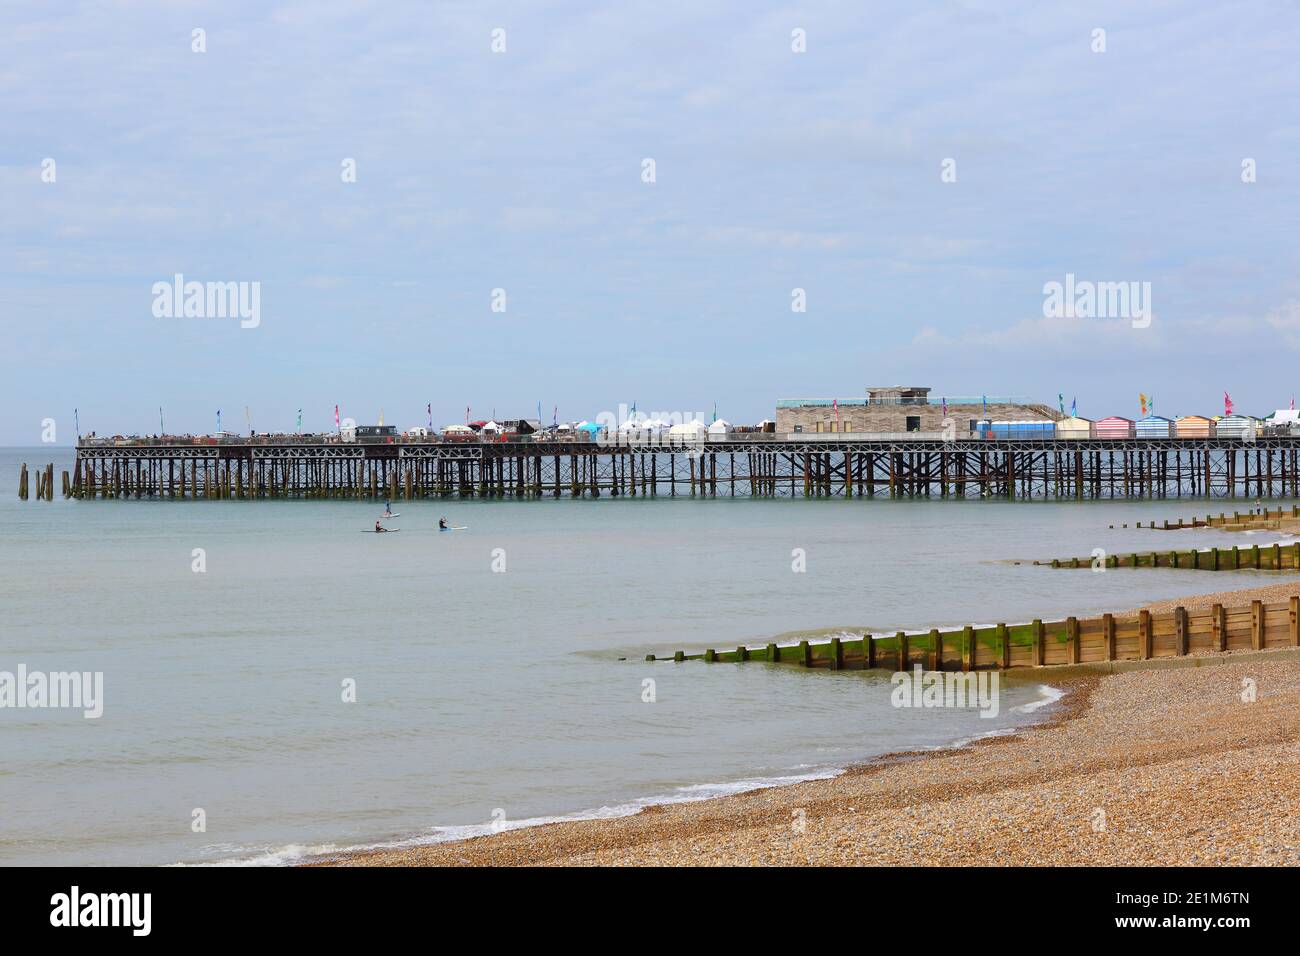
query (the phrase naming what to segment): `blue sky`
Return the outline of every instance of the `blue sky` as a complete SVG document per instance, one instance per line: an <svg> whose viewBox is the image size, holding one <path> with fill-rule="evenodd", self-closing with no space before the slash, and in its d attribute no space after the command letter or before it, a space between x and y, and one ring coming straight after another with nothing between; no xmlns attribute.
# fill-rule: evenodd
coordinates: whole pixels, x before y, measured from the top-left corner
<svg viewBox="0 0 1300 956"><path fill-rule="evenodd" d="M217 407L230 427L291 429L299 406L307 429L331 428L334 403L359 421L420 424L431 402L437 425L493 413L583 419L634 401L643 411L713 410L738 423L769 417L778 396L859 396L866 384L923 384L941 393L1077 397L1083 415L1135 414L1139 390L1155 396L1161 413L1219 413L1225 388L1241 411L1262 412L1289 402L1300 340L1300 240L1295 229L1300 122L1300 14L1292 3L664 3L317 3L6 3L0 41L0 403L0 444L36 444L48 416L69 441L74 406L85 430L154 432L161 403L170 431L210 431ZM1147 329L1122 320L1044 318L1043 285L1069 273L1086 280L1151 282L1155 317ZM154 318L152 286L179 273L192 280L260 282L261 322L254 330L228 319ZM490 311L492 289L506 289L507 312ZM807 313L791 312L793 288L806 289ZM492 29L505 28L506 53L491 52ZM806 30L807 53L791 51L793 29ZM1256 161L1257 182L1242 183L1242 159ZM940 181L944 159L956 160L957 182ZM206 53L191 51L193 29L206 30ZM656 182L642 182L642 159L656 160ZM344 159L356 159L357 182L340 178ZM1106 30L1106 52L1092 52L1094 28ZM56 160L56 181L42 182L43 159Z"/></svg>

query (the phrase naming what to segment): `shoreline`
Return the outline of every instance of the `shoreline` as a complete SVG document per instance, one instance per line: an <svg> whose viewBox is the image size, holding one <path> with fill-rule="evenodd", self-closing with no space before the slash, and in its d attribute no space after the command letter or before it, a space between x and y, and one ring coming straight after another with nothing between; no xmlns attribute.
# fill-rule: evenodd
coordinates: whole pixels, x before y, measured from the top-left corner
<svg viewBox="0 0 1300 956"><path fill-rule="evenodd" d="M334 866L483 865L1135 865L1296 865L1300 858L1300 726L1300 660L1259 657L1206 668L1177 668L1073 677L1061 682L1073 689L1043 721L1006 736L982 738L962 748L888 754L829 778L683 804L651 806L632 816L545 824L461 841L352 853L305 864ZM1240 699L1244 676L1256 683L1258 699L1249 705Z"/></svg>

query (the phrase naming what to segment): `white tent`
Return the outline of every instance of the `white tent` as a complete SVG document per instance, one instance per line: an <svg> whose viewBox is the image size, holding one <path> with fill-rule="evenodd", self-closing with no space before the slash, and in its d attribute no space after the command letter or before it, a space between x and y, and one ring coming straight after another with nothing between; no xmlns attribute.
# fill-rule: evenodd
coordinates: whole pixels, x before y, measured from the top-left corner
<svg viewBox="0 0 1300 956"><path fill-rule="evenodd" d="M697 419L672 426L669 430L669 437L675 439L698 439L703 437L708 431L707 427Z"/></svg>
<svg viewBox="0 0 1300 956"><path fill-rule="evenodd" d="M717 419L709 425L707 430L710 435L727 434L733 431L733 427L730 423L723 419Z"/></svg>
<svg viewBox="0 0 1300 956"><path fill-rule="evenodd" d="M499 434L502 430L502 426L494 421L490 421L481 426L481 432L485 433L490 431Z"/></svg>
<svg viewBox="0 0 1300 956"><path fill-rule="evenodd" d="M1300 424L1300 410L1292 409L1280 409L1275 411L1271 419L1271 423L1277 425L1291 425Z"/></svg>

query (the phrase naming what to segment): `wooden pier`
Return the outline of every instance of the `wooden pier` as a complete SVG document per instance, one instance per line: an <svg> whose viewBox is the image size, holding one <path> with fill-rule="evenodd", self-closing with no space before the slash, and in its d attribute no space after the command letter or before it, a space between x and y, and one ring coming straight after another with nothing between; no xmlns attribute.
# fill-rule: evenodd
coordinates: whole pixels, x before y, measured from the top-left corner
<svg viewBox="0 0 1300 956"><path fill-rule="evenodd" d="M819 436L766 434L682 444L669 443L400 441L385 443L347 443L316 438L168 441L143 439L80 443L66 495L79 498L192 498L207 499L328 498L409 499L447 497L810 497L1130 499L1186 496L1263 498L1300 496L1300 438L1099 440L940 440L932 438L828 439Z"/></svg>

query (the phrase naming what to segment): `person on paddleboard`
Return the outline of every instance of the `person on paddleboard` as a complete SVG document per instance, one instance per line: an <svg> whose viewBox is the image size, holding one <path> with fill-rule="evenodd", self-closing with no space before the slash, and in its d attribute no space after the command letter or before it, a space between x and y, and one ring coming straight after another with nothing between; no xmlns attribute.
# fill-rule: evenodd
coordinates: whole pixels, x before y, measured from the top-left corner
<svg viewBox="0 0 1300 956"><path fill-rule="evenodd" d="M386 500L385 505L385 509L383 517L392 517L391 506L390 501Z"/></svg>
<svg viewBox="0 0 1300 956"><path fill-rule="evenodd" d="M439 530L444 531L449 530L446 518L445 517L441 517L438 524Z"/></svg>
<svg viewBox="0 0 1300 956"><path fill-rule="evenodd" d="M383 533L388 530L382 526L379 520L376 520L374 531L378 533Z"/></svg>

